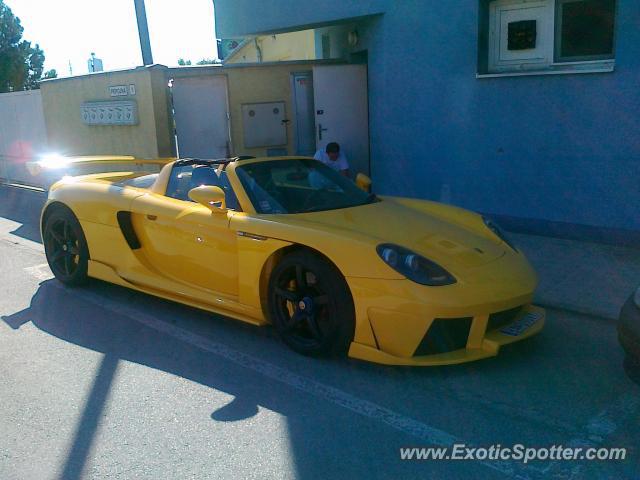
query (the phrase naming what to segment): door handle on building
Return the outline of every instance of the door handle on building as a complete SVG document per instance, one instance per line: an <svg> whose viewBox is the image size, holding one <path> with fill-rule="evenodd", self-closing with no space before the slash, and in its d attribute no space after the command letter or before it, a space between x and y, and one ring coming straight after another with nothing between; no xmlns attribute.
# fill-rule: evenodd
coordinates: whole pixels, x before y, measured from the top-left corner
<svg viewBox="0 0 640 480"><path fill-rule="evenodd" d="M323 132L328 130L327 128L323 128L321 123L319 123L318 126L318 138L321 142L323 136L322 133Z"/></svg>

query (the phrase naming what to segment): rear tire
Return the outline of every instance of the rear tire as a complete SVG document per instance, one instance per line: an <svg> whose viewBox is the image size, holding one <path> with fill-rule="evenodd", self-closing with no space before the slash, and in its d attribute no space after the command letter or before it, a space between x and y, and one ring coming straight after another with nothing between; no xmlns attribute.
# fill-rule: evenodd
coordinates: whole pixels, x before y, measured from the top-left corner
<svg viewBox="0 0 640 480"><path fill-rule="evenodd" d="M315 356L330 354L346 354L354 335L355 323L353 301L348 287L343 277L335 267L311 252L297 251L284 257L274 269L270 277L268 297L270 318L281 339L293 350L304 355Z"/></svg>
<svg viewBox="0 0 640 480"><path fill-rule="evenodd" d="M70 286L78 286L86 283L88 279L88 268L89 252L85 236L79 222L73 213L68 208L58 208L47 217L43 237L45 252L49 266L56 278L63 283Z"/></svg>

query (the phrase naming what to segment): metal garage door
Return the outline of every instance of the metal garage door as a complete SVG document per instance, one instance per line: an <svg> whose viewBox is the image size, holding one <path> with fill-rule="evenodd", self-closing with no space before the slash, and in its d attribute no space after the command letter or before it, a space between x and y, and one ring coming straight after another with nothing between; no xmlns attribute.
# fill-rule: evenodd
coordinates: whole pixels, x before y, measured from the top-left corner
<svg viewBox="0 0 640 480"><path fill-rule="evenodd" d="M172 88L172 92L178 151L179 157L212 158L220 158L228 156L230 149L230 134L228 116L227 80L225 76L219 75L210 76L174 78Z"/></svg>

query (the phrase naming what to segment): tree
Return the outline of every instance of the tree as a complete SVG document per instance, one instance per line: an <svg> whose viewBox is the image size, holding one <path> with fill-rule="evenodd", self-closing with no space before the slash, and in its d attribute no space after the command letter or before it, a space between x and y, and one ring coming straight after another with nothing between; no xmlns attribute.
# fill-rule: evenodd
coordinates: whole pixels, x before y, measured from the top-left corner
<svg viewBox="0 0 640 480"><path fill-rule="evenodd" d="M43 52L37 44L33 48L30 42L22 39L23 29L19 19L13 15L11 9L0 0L0 93L4 92L33 89L39 88L39 82L42 76L45 57Z"/></svg>
<svg viewBox="0 0 640 480"><path fill-rule="evenodd" d="M215 59L206 58L201 60L196 63L198 65L211 65L215 64L220 63L217 59Z"/></svg>
<svg viewBox="0 0 640 480"><path fill-rule="evenodd" d="M26 64L28 69L28 73L25 85L25 90L38 89L39 87L39 83L43 75L43 67L45 59L44 53L37 43L34 48L31 48L26 60ZM28 42L29 46L30 48L30 43Z"/></svg>
<svg viewBox="0 0 640 480"><path fill-rule="evenodd" d="M58 77L56 69L51 69L44 73L43 78L46 79L53 79Z"/></svg>
<svg viewBox="0 0 640 480"><path fill-rule="evenodd" d="M182 58L181 57L178 61L178 65L181 66L187 66L192 65L192 64L191 60L186 60Z"/></svg>

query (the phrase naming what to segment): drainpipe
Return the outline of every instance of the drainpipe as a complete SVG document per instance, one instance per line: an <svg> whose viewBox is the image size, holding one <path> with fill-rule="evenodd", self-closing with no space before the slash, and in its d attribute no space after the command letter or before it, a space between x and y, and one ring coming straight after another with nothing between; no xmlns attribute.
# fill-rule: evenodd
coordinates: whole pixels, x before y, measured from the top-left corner
<svg viewBox="0 0 640 480"><path fill-rule="evenodd" d="M258 41L258 37L254 37L254 43L257 53L257 58L259 63L262 63L262 51L259 45Z"/></svg>
<svg viewBox="0 0 640 480"><path fill-rule="evenodd" d="M144 0L134 0L140 43L142 53L143 63L145 66L153 64L153 60L148 27Z"/></svg>

